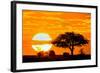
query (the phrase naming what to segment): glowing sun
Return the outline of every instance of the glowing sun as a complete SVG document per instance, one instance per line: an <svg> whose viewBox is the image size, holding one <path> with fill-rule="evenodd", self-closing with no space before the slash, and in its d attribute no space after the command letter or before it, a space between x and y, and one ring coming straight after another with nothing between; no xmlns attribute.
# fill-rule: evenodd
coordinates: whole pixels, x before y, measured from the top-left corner
<svg viewBox="0 0 100 73"><path fill-rule="evenodd" d="M52 40L50 36L48 34L44 33L39 33L35 35L34 35L32 39L34 41L41 41L42 42L47 41L51 41ZM40 44L32 45L32 48L35 50L39 52L40 51L46 51L50 50L50 49L52 46L52 44L44 43L46 44Z"/></svg>

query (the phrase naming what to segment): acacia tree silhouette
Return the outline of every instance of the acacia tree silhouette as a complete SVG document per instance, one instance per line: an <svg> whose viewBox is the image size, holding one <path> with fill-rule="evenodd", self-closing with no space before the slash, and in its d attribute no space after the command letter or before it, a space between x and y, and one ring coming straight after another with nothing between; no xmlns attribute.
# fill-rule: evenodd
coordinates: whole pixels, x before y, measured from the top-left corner
<svg viewBox="0 0 100 73"><path fill-rule="evenodd" d="M73 57L74 46L81 46L88 43L88 40L83 37L82 35L74 33L75 32L67 32L64 34L60 34L53 42L52 40L52 44L53 44L58 47L67 48L68 46L69 50L70 48L71 54Z"/></svg>

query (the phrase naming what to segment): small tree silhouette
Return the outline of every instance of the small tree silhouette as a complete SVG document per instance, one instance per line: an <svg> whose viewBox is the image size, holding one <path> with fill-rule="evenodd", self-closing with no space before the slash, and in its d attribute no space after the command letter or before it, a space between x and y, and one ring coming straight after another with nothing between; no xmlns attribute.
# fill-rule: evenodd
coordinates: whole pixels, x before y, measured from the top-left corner
<svg viewBox="0 0 100 73"><path fill-rule="evenodd" d="M74 46L81 46L88 43L88 39L87 41L82 35L74 33L75 32L67 32L64 34L60 34L53 42L52 40L52 44L53 44L58 47L67 48L68 46L69 50L70 48L71 54L73 57Z"/></svg>

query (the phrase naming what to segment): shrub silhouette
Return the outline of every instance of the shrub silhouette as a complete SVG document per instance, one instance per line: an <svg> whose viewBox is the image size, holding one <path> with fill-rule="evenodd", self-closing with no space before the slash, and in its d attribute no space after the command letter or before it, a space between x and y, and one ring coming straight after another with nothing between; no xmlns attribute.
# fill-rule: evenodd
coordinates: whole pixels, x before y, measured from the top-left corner
<svg viewBox="0 0 100 73"><path fill-rule="evenodd" d="M69 57L69 53L64 52L63 55L64 58Z"/></svg>
<svg viewBox="0 0 100 73"><path fill-rule="evenodd" d="M52 49L49 53L50 58L51 57L54 57L55 55L55 53Z"/></svg>
<svg viewBox="0 0 100 73"><path fill-rule="evenodd" d="M85 55L84 51L83 50L82 48L80 51L80 55Z"/></svg>
<svg viewBox="0 0 100 73"><path fill-rule="evenodd" d="M40 52L37 54L39 58L43 57L43 52Z"/></svg>
<svg viewBox="0 0 100 73"><path fill-rule="evenodd" d="M71 52L72 57L73 56L74 46L81 46L88 43L88 40L83 37L82 35L74 33L75 32L67 32L63 34L60 34L53 42L52 40L52 44L53 44L58 47L67 48L69 48Z"/></svg>

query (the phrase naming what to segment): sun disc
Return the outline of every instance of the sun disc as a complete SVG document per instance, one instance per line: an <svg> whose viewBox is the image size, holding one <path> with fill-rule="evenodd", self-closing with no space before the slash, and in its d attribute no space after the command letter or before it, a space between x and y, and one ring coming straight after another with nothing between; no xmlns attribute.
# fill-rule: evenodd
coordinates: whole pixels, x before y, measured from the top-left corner
<svg viewBox="0 0 100 73"><path fill-rule="evenodd" d="M36 40L45 41L51 41L52 40L48 34L44 33L39 33L35 35L32 39L32 40Z"/></svg>
<svg viewBox="0 0 100 73"><path fill-rule="evenodd" d="M35 36L33 36L32 40L35 41L33 40L38 41L44 41L42 42L47 41L51 41L52 40L50 36L48 34L44 33L40 33L36 34ZM46 51L50 50L50 49L52 46L52 44L48 44L47 43L43 44L38 44L34 45L36 44L32 45L32 48L37 51Z"/></svg>

